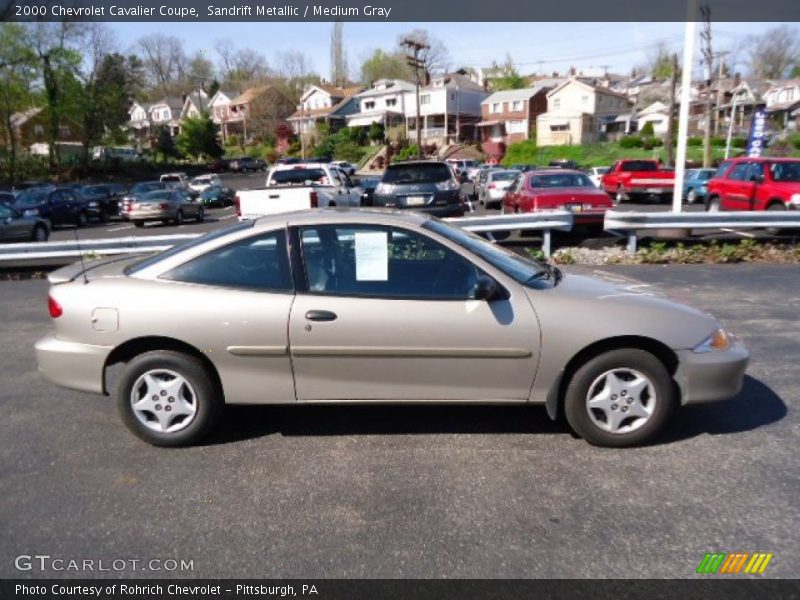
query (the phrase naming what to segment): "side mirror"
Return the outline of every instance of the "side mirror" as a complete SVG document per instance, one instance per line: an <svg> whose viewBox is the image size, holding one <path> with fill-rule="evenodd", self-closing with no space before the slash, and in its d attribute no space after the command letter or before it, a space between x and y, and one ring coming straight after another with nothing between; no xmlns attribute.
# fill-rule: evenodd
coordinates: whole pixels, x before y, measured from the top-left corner
<svg viewBox="0 0 800 600"><path fill-rule="evenodd" d="M500 289L498 283L493 278L486 276L480 276L477 281L474 291L474 299L478 300L491 301L497 297Z"/></svg>

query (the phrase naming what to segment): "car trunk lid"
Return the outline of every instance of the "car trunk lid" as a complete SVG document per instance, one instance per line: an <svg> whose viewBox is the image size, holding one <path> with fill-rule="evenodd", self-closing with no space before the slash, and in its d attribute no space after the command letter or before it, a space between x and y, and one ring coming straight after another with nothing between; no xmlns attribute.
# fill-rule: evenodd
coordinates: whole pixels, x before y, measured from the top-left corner
<svg viewBox="0 0 800 600"><path fill-rule="evenodd" d="M124 276L124 269L130 264L142 257L139 255L134 256L127 255L123 256L117 256L103 259L79 261L51 272L48 276L48 280L51 285L57 285L71 282L85 274L87 280L90 281L103 278Z"/></svg>

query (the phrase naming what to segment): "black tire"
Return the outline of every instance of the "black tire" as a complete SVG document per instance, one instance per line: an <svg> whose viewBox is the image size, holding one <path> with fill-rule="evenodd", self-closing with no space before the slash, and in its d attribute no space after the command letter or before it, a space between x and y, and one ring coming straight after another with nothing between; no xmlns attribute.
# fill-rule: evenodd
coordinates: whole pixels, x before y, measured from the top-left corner
<svg viewBox="0 0 800 600"><path fill-rule="evenodd" d="M88 223L88 215L82 211L77 214L76 220L76 227L79 228L85 227Z"/></svg>
<svg viewBox="0 0 800 600"><path fill-rule="evenodd" d="M178 210L178 211L175 218L173 222L175 226L179 226L183 224L183 214L181 210Z"/></svg>
<svg viewBox="0 0 800 600"><path fill-rule="evenodd" d="M116 395L118 407L123 423L138 437L153 445L170 447L194 444L206 436L219 419L224 404L222 393L200 360L195 357L172 351L149 351L136 357L127 364L117 386ZM196 411L194 415L188 418L188 424L174 432L161 432L151 429L141 422L134 413L131 400L134 386L141 375L154 370L166 370L176 373L185 379L194 391L193 399L195 403Z"/></svg>
<svg viewBox="0 0 800 600"><path fill-rule="evenodd" d="M686 197L686 203L690 205L694 204L697 202L698 198L696 190L694 188L690 188L687 192Z"/></svg>
<svg viewBox="0 0 800 600"><path fill-rule="evenodd" d="M47 227L44 225L39 224L34 227L31 234L31 242L47 242L49 235Z"/></svg>
<svg viewBox="0 0 800 600"><path fill-rule="evenodd" d="M198 211L196 218L196 222L199 223L203 223L205 219L205 216L203 207L201 206Z"/></svg>
<svg viewBox="0 0 800 600"><path fill-rule="evenodd" d="M781 202L774 202L768 206L767 209L769 211L784 211L786 210L786 206Z"/></svg>
<svg viewBox="0 0 800 600"><path fill-rule="evenodd" d="M662 429L672 412L676 400L674 390L673 382L664 364L652 354L640 349L626 348L608 351L589 360L577 369L567 384L564 401L565 414L568 422L574 431L592 445L608 447L627 447L641 444L651 439ZM593 421L587 403L590 388L597 379L607 372L615 369L630 369L638 371L650 381L655 395L655 403L649 416L638 428L631 431L614 433L607 431ZM621 400L616 404L612 404L611 408L622 411L625 405Z"/></svg>
<svg viewBox="0 0 800 600"><path fill-rule="evenodd" d="M143 228L144 226L144 221L140 220L134 220L133 222L136 228Z"/></svg>
<svg viewBox="0 0 800 600"><path fill-rule="evenodd" d="M108 223L110 219L109 213L105 211L107 210L102 210L100 213L99 218L99 222L102 223Z"/></svg>
<svg viewBox="0 0 800 600"><path fill-rule="evenodd" d="M722 209L719 196L713 196L708 198L706 202L705 207L706 212L720 212Z"/></svg>

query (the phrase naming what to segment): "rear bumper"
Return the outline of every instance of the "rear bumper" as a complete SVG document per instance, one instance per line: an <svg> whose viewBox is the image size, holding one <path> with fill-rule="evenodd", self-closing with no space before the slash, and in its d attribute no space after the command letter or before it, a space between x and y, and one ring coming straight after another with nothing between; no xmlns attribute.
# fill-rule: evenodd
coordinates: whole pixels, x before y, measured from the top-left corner
<svg viewBox="0 0 800 600"><path fill-rule="evenodd" d="M155 211L132 211L127 214L127 220L134 221L168 220L176 218L176 211L170 210L157 210Z"/></svg>
<svg viewBox="0 0 800 600"><path fill-rule="evenodd" d="M749 352L742 344L738 343L723 351L698 354L690 350L677 351L679 364L675 377L681 391L681 403L686 404L710 402L724 400L734 396L741 390L745 372L749 359Z"/></svg>
<svg viewBox="0 0 800 600"><path fill-rule="evenodd" d="M60 386L76 390L100 394L104 393L103 372L106 360L112 349L111 347L83 344L59 340L53 335L49 335L36 342L35 347L39 372L48 380Z"/></svg>

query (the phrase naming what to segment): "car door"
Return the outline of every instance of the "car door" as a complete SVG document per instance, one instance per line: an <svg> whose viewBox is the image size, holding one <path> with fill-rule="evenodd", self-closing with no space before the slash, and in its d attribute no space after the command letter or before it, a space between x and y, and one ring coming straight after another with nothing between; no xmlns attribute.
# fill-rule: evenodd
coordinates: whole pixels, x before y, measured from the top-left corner
<svg viewBox="0 0 800 600"><path fill-rule="evenodd" d="M70 210L69 200L66 196L64 190L58 190L49 194L48 203L52 222L55 224L72 224L74 220Z"/></svg>
<svg viewBox="0 0 800 600"><path fill-rule="evenodd" d="M722 205L725 210L749 210L750 199L754 190L754 184L748 180L748 175L750 168L750 163L746 162L740 162L735 165L728 175L726 184L723 192Z"/></svg>
<svg viewBox="0 0 800 600"><path fill-rule="evenodd" d="M340 177L344 187L344 189L348 197L348 201L347 205L353 207L357 207L361 206L361 197L363 192L361 188L355 185L349 175L344 170L340 170Z"/></svg>
<svg viewBox="0 0 800 600"><path fill-rule="evenodd" d="M304 293L299 293L293 305L289 323L289 339L298 401L527 401L538 361L539 332L536 317L523 293L490 302L471 298L481 269L457 251L419 231L375 225L349 225L301 226L296 233L298 243L291 245L301 256Z"/></svg>
<svg viewBox="0 0 800 600"><path fill-rule="evenodd" d="M0 241L7 242L26 240L30 238L32 230L32 224L30 220L22 219L19 213L13 209L3 204L0 204Z"/></svg>
<svg viewBox="0 0 800 600"><path fill-rule="evenodd" d="M766 164L761 162L752 162L747 173L747 179L752 185L752 190L748 202L748 210L764 210L767 204L770 199L768 186L764 185L766 175L765 170Z"/></svg>

